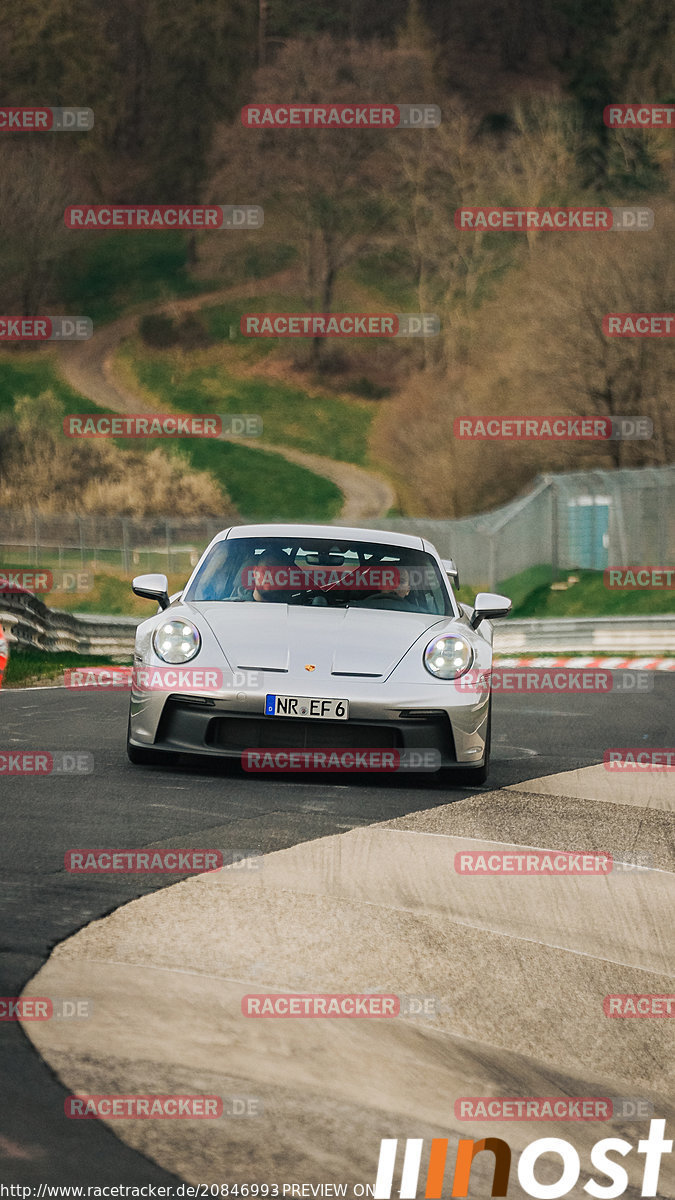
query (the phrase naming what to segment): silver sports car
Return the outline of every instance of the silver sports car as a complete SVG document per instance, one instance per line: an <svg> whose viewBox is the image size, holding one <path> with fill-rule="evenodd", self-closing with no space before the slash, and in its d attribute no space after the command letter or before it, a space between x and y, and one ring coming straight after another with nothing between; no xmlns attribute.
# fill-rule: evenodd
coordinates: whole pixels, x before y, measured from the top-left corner
<svg viewBox="0 0 675 1200"><path fill-rule="evenodd" d="M492 635L491 618L507 615L512 603L504 596L479 592L472 608L458 603L449 580L460 584L454 562L442 560L433 546L422 537L373 530L312 525L269 524L233 527L218 534L206 549L182 593L170 598L165 575L144 575L133 580L133 592L159 602L158 612L137 627L128 734L128 755L133 763L159 763L181 754L234 759L248 771L431 771L479 784L487 777L490 750Z"/></svg>

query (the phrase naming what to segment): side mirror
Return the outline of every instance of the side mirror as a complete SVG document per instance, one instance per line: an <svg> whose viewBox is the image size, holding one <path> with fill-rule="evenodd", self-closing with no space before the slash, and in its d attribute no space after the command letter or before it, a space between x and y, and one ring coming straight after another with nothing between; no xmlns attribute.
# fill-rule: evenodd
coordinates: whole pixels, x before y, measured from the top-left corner
<svg viewBox="0 0 675 1200"><path fill-rule="evenodd" d="M132 590L138 596L157 601L161 609L165 609L169 606L168 583L167 577L162 574L146 574L132 579Z"/></svg>
<svg viewBox="0 0 675 1200"><path fill-rule="evenodd" d="M453 559L444 559L441 563L446 574L454 583L458 589L460 585L458 570Z"/></svg>
<svg viewBox="0 0 675 1200"><path fill-rule="evenodd" d="M478 593L475 598L473 614L470 621L471 627L476 629L484 619L492 619L508 615L512 606L512 601L503 595L491 593Z"/></svg>

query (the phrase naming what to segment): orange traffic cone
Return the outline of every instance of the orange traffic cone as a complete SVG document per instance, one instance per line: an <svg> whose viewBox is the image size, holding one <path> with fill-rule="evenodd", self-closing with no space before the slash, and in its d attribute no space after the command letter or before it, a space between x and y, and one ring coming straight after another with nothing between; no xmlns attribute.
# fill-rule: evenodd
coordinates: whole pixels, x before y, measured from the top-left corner
<svg viewBox="0 0 675 1200"><path fill-rule="evenodd" d="M8 643L4 633L2 625L0 623L0 689L2 686L4 671L8 660L9 652Z"/></svg>

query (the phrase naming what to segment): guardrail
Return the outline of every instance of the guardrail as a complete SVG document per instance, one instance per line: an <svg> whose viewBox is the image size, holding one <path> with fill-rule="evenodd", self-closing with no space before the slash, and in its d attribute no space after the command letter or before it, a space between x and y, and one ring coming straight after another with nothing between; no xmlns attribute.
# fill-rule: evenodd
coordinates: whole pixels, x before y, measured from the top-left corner
<svg viewBox="0 0 675 1200"><path fill-rule="evenodd" d="M495 622L494 647L497 654L509 654L513 652L559 653L576 652L588 653L609 652L620 654L659 654L675 650L675 615L655 615L651 616L621 616L545 619L515 619Z"/></svg>
<svg viewBox="0 0 675 1200"><path fill-rule="evenodd" d="M494 647L497 654L526 653L607 652L619 654L658 654L675 651L675 615L655 615L541 619L510 619L495 622ZM11 644L51 651L69 651L84 655L129 656L133 651L135 629L144 617L76 614L50 608L35 596L24 593L0 596L0 621ZM151 616L153 609L149 604L147 616Z"/></svg>
<svg viewBox="0 0 675 1200"><path fill-rule="evenodd" d="M57 609L51 609L31 593L0 596L0 620L9 642L23 647L52 651L68 651L84 655L127 656L133 653L135 630L142 618L119 616L77 615ZM149 605L148 617L153 610Z"/></svg>

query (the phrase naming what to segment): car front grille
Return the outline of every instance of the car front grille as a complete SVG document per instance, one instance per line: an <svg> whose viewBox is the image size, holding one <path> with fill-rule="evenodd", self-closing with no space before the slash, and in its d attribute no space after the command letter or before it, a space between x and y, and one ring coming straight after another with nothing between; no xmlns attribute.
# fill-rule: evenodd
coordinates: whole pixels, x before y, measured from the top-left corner
<svg viewBox="0 0 675 1200"><path fill-rule="evenodd" d="M186 753L202 753L236 757L246 750L259 749L437 749L446 763L456 762L456 756L450 720L443 710L406 711L391 719L355 720L344 721L267 717L260 713L217 712L208 704L192 703L193 699L176 696L168 697L160 720L155 741L156 747Z"/></svg>
<svg viewBox="0 0 675 1200"><path fill-rule="evenodd" d="M386 725L360 724L343 721L306 721L280 718L234 717L225 716L214 719L210 725L207 741L211 745L232 750L241 750L257 748L278 748L393 749L403 745L398 729L394 726Z"/></svg>

